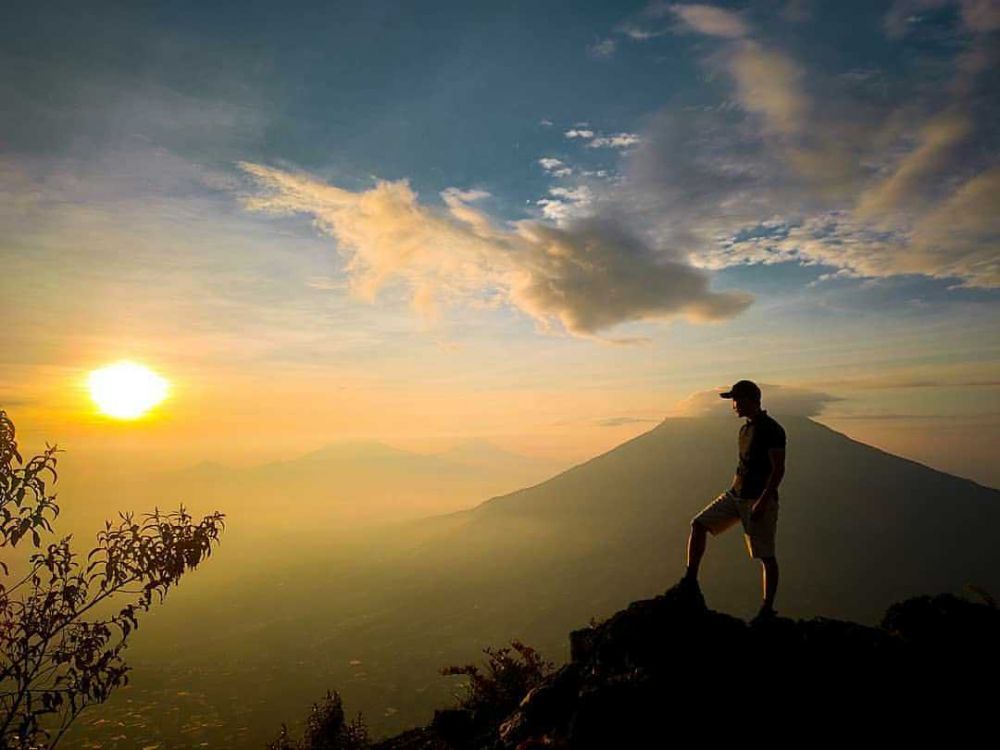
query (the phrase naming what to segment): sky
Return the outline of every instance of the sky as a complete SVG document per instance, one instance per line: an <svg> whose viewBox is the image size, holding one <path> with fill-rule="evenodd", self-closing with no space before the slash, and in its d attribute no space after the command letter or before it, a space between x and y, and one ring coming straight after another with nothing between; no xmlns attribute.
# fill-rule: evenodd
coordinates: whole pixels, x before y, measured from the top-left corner
<svg viewBox="0 0 1000 750"><path fill-rule="evenodd" d="M0 26L0 95L0 294L5 322L0 359L0 398L27 445L54 442L78 455L172 467L209 460L237 465L296 455L340 439L376 439L416 450L440 449L466 438L485 438L506 449L570 462L587 459L706 401L699 396L746 377L762 384L769 412L806 414L860 440L987 484L1000 485L999 162L995 76L1000 3L988 0L898 0L886 3L773 0L708 5L655 2L367 2L45 3L5 8ZM123 423L98 414L85 389L88 372L122 358L144 363L171 381L171 396L144 420ZM719 399L697 413L728 413Z"/></svg>

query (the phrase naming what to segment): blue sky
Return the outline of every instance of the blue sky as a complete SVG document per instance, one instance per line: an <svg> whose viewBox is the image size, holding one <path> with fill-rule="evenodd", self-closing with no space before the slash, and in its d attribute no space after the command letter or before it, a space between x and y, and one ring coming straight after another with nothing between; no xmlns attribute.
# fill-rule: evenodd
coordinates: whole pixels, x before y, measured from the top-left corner
<svg viewBox="0 0 1000 750"><path fill-rule="evenodd" d="M833 395L822 415L851 421L858 435L894 447L891 433L861 421L933 416L968 422L966 455L984 427L1000 435L997 367L998 97L988 78L995 68L1000 7L986 0L900 0L886 3L781 1L706 4L536 1L532 2L196 3L56 3L5 10L0 32L5 113L0 123L4 296L12 300L10 345L0 367L0 397L34 405L41 430L73 423L83 408L59 387L105 358L129 355L161 364L209 404L246 394L229 412L249 411L253 388L222 385L249 372L303 392L298 378L342 378L383 404L378 389L401 380L415 388L448 381L453 393L522 387L525 404L547 384L568 396L515 428L513 401L488 418L465 409L419 433L403 422L335 419L298 446L294 419L288 418L289 451L346 431L401 440L485 433L518 445L560 444L576 456L619 441L687 394L744 377ZM980 447L971 463L942 465L996 481L983 467L997 457ZM587 381L606 384L605 400L583 396ZM443 398L423 398L435 415L447 408ZM578 422L572 439L553 427Z"/></svg>

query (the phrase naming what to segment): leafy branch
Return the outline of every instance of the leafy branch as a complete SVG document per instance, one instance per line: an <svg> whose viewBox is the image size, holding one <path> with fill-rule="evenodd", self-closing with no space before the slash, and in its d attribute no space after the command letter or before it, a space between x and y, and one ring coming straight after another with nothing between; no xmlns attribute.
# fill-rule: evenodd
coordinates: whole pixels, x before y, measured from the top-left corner
<svg viewBox="0 0 1000 750"><path fill-rule="evenodd" d="M0 581L0 750L53 749L78 715L87 706L104 702L115 688L128 684L129 668L122 657L130 633L139 627L138 612L148 610L156 598L162 604L170 587L210 555L224 525L222 512L211 513L196 523L182 504L178 511L144 513L138 521L133 512L121 513L116 523L107 520L84 564L71 546L71 534L29 555L26 573L11 585ZM27 537L36 549L41 548L42 532L53 534L51 522L60 513L53 494L48 493L48 483L57 481L55 445L24 463L17 449L15 428L5 411L0 408L0 548L14 548ZM4 577L11 575L9 566L0 561ZM95 617L101 609L111 612L105 617Z"/></svg>

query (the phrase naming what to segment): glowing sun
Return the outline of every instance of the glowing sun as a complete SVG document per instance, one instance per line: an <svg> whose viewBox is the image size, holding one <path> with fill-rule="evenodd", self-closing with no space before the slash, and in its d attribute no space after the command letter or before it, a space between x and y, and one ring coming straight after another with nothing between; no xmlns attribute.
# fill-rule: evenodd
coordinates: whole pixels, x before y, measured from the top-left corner
<svg viewBox="0 0 1000 750"><path fill-rule="evenodd" d="M89 393L100 411L109 416L120 419L135 419L143 415L166 398L169 388L167 380L141 365L126 360L97 369L90 373L88 380Z"/></svg>

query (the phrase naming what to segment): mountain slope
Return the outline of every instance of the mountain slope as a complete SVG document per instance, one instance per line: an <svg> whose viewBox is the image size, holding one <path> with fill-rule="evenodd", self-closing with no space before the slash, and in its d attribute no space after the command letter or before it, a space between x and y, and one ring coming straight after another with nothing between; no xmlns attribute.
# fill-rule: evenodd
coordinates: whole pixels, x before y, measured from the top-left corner
<svg viewBox="0 0 1000 750"><path fill-rule="evenodd" d="M787 470L780 492L777 551L781 572L778 607L791 616L817 610L870 623L880 615L883 601L914 595L930 587L949 590L970 582L1000 591L1000 550L993 542L1000 519L1000 492L864 445L806 418L781 419L788 435ZM414 567L417 575L440 566L515 568L534 578L554 575L554 562L576 560L583 571L596 568L631 589L630 581L643 581L649 594L657 583L668 584L682 572L690 518L728 486L735 466L737 420L722 418L668 419L650 431L535 486L491 499L471 510L448 516L449 527L436 537L424 526L431 538L397 559ZM710 537L701 573L707 597L735 611L752 612L759 600L759 562L749 560L738 525L720 537ZM582 594L593 580L579 575L573 587Z"/></svg>

